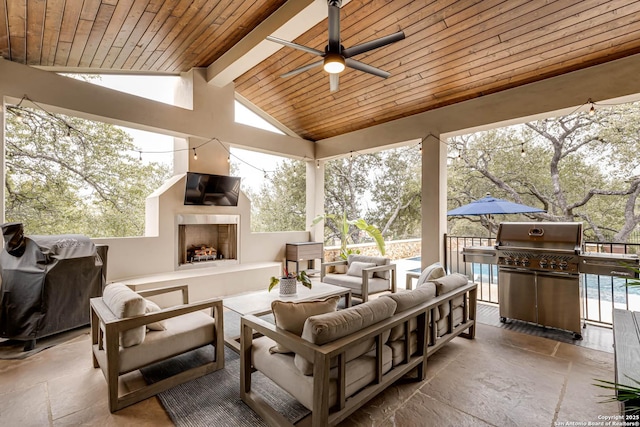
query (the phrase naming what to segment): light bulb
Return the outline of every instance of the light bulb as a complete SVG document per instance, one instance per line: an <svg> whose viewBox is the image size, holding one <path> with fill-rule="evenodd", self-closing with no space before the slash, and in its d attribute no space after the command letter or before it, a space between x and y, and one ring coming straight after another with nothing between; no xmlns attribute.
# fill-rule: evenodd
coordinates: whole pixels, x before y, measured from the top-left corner
<svg viewBox="0 0 640 427"><path fill-rule="evenodd" d="M526 157L526 153L524 149L524 147L522 147L521 152L520 154L522 158Z"/></svg>
<svg viewBox="0 0 640 427"><path fill-rule="evenodd" d="M197 152L196 153L196 148L193 148L193 159L196 160L198 159Z"/></svg>
<svg viewBox="0 0 640 427"><path fill-rule="evenodd" d="M592 103L590 110L589 109L589 114L590 116L594 116L595 114L595 108L593 104Z"/></svg>
<svg viewBox="0 0 640 427"><path fill-rule="evenodd" d="M316 166L318 170L320 167L320 163L318 159L317 164Z"/></svg>
<svg viewBox="0 0 640 427"><path fill-rule="evenodd" d="M337 74L341 72L345 69L345 62L344 58L340 55L336 53L327 53L324 58L323 65L324 70L329 73L333 74Z"/></svg>

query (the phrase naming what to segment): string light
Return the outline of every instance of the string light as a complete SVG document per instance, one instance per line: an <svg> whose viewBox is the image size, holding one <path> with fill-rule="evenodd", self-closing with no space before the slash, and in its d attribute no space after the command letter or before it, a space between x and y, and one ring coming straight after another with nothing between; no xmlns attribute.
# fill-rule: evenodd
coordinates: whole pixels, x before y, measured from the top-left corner
<svg viewBox="0 0 640 427"><path fill-rule="evenodd" d="M198 160L197 151L196 153L196 149L195 147L191 149L193 149L193 160Z"/></svg>
<svg viewBox="0 0 640 427"><path fill-rule="evenodd" d="M526 153L524 147L524 143L522 143L521 152L520 154L522 158L526 157Z"/></svg>
<svg viewBox="0 0 640 427"><path fill-rule="evenodd" d="M316 168L319 169L320 167L320 162L318 159L317 162Z"/></svg>
<svg viewBox="0 0 640 427"><path fill-rule="evenodd" d="M422 147L422 143L421 141L418 145L419 152L422 153L423 149Z"/></svg>
<svg viewBox="0 0 640 427"><path fill-rule="evenodd" d="M139 151L139 161L142 161L142 151Z"/></svg>
<svg viewBox="0 0 640 427"><path fill-rule="evenodd" d="M230 163L231 159L230 161L230 152L227 158L227 163Z"/></svg>
<svg viewBox="0 0 640 427"><path fill-rule="evenodd" d="M593 99L589 98L588 101L591 105L589 112L590 117L591 116L594 116L596 111L595 110L595 103L591 100Z"/></svg>

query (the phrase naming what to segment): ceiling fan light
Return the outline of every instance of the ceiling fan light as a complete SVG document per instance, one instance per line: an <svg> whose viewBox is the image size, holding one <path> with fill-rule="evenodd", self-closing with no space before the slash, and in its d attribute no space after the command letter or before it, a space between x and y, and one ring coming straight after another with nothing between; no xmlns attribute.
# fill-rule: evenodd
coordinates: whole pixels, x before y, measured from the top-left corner
<svg viewBox="0 0 640 427"><path fill-rule="evenodd" d="M337 74L341 72L345 69L345 62L344 58L340 55L335 53L327 53L324 58L323 67L325 71L331 74Z"/></svg>

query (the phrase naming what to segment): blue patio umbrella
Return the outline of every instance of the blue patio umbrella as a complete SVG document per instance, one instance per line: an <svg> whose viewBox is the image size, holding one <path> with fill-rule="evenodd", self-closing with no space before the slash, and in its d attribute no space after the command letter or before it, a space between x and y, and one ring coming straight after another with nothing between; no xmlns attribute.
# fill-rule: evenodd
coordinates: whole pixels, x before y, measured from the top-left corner
<svg viewBox="0 0 640 427"><path fill-rule="evenodd" d="M512 202L487 195L487 196L447 212L447 216L484 215L507 214L546 212L542 209L538 208Z"/></svg>
<svg viewBox="0 0 640 427"><path fill-rule="evenodd" d="M482 198L447 212L447 216L475 216L486 215L489 219L491 215L502 214L533 213L540 212L545 212L545 210L538 208L512 202L505 200L492 197L488 194ZM489 237L491 237L491 227L489 224Z"/></svg>

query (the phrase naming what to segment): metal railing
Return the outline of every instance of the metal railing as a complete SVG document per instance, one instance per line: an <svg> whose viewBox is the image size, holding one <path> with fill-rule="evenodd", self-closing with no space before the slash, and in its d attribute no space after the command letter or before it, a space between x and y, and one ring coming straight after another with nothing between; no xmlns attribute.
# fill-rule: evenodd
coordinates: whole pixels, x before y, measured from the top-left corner
<svg viewBox="0 0 640 427"><path fill-rule="evenodd" d="M582 273L581 278L581 293L583 316L585 321L606 325L612 325L613 308L617 308L640 311L640 288L627 287L628 279ZM464 263L461 251L466 246L495 246L495 238L465 237L447 235L445 239L446 271L465 274L479 285L478 299L485 302L498 303L498 270L496 265L490 264ZM640 243L592 242L584 242L582 252L594 252L632 254L640 254Z"/></svg>

